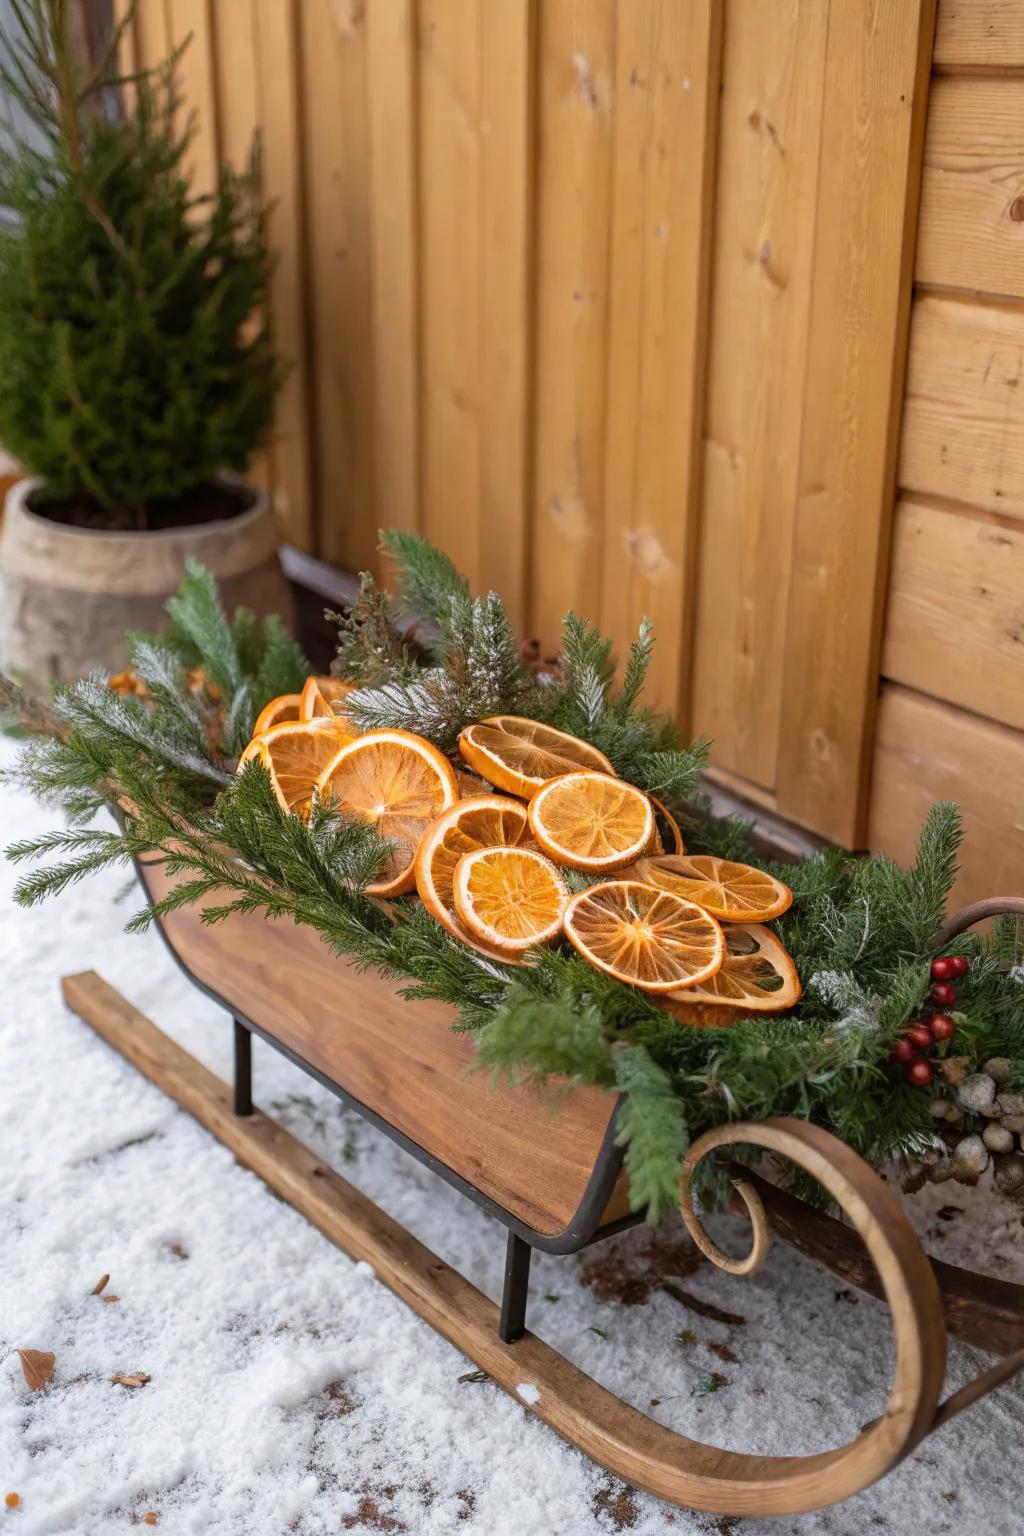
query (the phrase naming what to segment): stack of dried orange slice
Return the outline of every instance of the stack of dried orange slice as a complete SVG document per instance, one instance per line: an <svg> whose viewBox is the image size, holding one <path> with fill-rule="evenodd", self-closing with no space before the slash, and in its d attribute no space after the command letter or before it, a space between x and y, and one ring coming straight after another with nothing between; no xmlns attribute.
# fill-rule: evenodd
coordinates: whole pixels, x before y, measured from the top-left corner
<svg viewBox="0 0 1024 1536"><path fill-rule="evenodd" d="M304 814L315 793L345 814L370 823L394 846L390 861L367 893L392 898L413 891L447 933L491 959L521 965L534 947L564 936L593 967L653 995L676 1017L691 1024L724 1023L747 1012L789 1009L801 995L793 961L767 923L787 910L793 895L781 881L749 865L686 853L678 825L664 806L615 774L612 764L594 746L538 721L503 715L468 726L459 739L460 768L423 737L399 729L357 733L343 713L344 686L331 679L311 678L300 695L287 695L267 706L239 767L256 755L266 764L282 807ZM600 877L590 888L571 896L563 870Z"/></svg>

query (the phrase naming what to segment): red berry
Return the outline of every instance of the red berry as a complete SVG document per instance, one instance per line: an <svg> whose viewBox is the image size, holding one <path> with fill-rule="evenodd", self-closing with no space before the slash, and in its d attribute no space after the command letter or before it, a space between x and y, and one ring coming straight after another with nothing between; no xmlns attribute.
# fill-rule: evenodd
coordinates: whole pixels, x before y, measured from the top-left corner
<svg viewBox="0 0 1024 1536"><path fill-rule="evenodd" d="M899 1063L906 1063L912 1061L917 1053L913 1044L908 1038L904 1037L896 1041L890 1054L890 1060Z"/></svg>
<svg viewBox="0 0 1024 1536"><path fill-rule="evenodd" d="M929 1029L934 1040L939 1041L950 1039L955 1033L956 1029L955 1021L947 1014L937 1013L932 1016L929 1022Z"/></svg>
<svg viewBox="0 0 1024 1536"><path fill-rule="evenodd" d="M907 1081L916 1086L925 1086L931 1083L933 1079L933 1071L931 1065L923 1059L918 1059L909 1063L905 1068L905 1074Z"/></svg>
<svg viewBox="0 0 1024 1536"><path fill-rule="evenodd" d="M929 1050L934 1044L934 1037L928 1025L921 1023L917 1023L907 1030L903 1038L912 1043L918 1050L925 1051Z"/></svg>
<svg viewBox="0 0 1024 1536"><path fill-rule="evenodd" d="M947 981L953 978L957 974L955 959L951 957L939 957L931 962L931 978L936 981Z"/></svg>
<svg viewBox="0 0 1024 1536"><path fill-rule="evenodd" d="M956 988L951 982L937 982L930 989L930 1000L941 1007L951 1006L956 1000Z"/></svg>
<svg viewBox="0 0 1024 1536"><path fill-rule="evenodd" d="M970 960L965 956L959 955L950 957L950 963L954 969L953 972L954 976L959 977L966 975L970 968Z"/></svg>

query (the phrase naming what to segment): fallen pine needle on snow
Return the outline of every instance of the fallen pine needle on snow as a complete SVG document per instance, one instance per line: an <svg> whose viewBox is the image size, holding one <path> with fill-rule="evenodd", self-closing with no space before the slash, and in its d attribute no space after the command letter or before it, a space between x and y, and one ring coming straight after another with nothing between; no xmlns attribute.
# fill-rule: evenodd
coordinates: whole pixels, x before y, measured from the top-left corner
<svg viewBox="0 0 1024 1536"><path fill-rule="evenodd" d="M90 1294L94 1296L98 1296L104 1291L110 1280L110 1274L104 1274L96 1285L92 1290Z"/></svg>

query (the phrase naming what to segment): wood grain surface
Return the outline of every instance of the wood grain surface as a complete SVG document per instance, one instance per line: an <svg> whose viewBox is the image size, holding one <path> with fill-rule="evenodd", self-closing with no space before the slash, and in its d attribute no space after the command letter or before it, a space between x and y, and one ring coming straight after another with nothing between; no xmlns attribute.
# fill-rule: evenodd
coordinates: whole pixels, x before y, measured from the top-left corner
<svg viewBox="0 0 1024 1536"><path fill-rule="evenodd" d="M1024 311L1018 305L977 303L925 293L916 298L912 319L898 480L904 489L935 498L949 499L1017 518L1024 518L1024 389L1020 388L1024 353Z"/></svg>
<svg viewBox="0 0 1024 1536"><path fill-rule="evenodd" d="M471 1071L475 1049L469 1036L451 1032L455 1011L434 1001L410 1003L400 997L398 985L357 970L332 955L312 930L257 916L232 918L213 928L203 926L197 909L181 909L166 920L165 931L175 953L198 980L414 1142L526 1224L547 1237L564 1229L577 1212L615 1108L615 1096L588 1087L565 1094L557 1105L527 1089ZM143 874L150 896L157 900L171 884L161 864L146 864ZM604 1218L611 1221L626 1211L622 1184Z"/></svg>
<svg viewBox="0 0 1024 1536"><path fill-rule="evenodd" d="M915 277L919 283L1024 298L1024 114L1021 109L1022 84L1018 79L937 78L932 87L924 155Z"/></svg>
<svg viewBox="0 0 1024 1536"><path fill-rule="evenodd" d="M1018 0L940 0L936 32L934 61L937 69L958 72L966 71L999 74L1024 71L1024 9Z"/></svg>
<svg viewBox="0 0 1024 1536"><path fill-rule="evenodd" d="M882 688L875 753L874 784L868 838L869 848L885 850L905 865L913 861L918 829L935 800L956 800L964 816L965 834L951 906L990 896L1012 896L1024 891L1024 818L1021 814L1021 785L1024 780L1024 737L1021 733L892 683Z"/></svg>
<svg viewBox="0 0 1024 1536"><path fill-rule="evenodd" d="M821 167L818 189L798 489L784 652L785 699L775 788L781 813L849 847L860 844L866 821L870 763L910 302L919 179L934 26L934 0L909 0L867 8L857 0L831 0L825 64Z"/></svg>
<svg viewBox="0 0 1024 1536"><path fill-rule="evenodd" d="M906 498L897 506L882 668L884 677L1019 730L1024 729L1024 521ZM970 767L964 763L964 779L970 780Z"/></svg>

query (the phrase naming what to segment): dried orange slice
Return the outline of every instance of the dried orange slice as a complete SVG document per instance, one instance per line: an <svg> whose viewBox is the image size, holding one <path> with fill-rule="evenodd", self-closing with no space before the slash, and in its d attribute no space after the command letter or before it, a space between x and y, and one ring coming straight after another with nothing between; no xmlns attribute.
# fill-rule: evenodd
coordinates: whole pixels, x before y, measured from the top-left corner
<svg viewBox="0 0 1024 1536"><path fill-rule="evenodd" d="M189 669L186 680L190 693L195 694L201 691L205 691L209 699L215 703L222 702L223 697L220 689L208 678L204 667L200 665Z"/></svg>
<svg viewBox="0 0 1024 1536"><path fill-rule="evenodd" d="M594 747L571 735L529 718L505 715L493 717L466 727L459 737L459 752L471 768L494 785L513 794L527 799L548 780L579 768L615 775L611 763Z"/></svg>
<svg viewBox="0 0 1024 1536"><path fill-rule="evenodd" d="M722 1026L755 1012L776 1012L791 1008L800 1000L802 989L792 957L772 930L760 924L738 924L724 929L726 953L721 969L707 981L678 993L669 993L659 1000L663 1007L682 1022L700 1026Z"/></svg>
<svg viewBox="0 0 1024 1536"><path fill-rule="evenodd" d="M253 728L253 736L259 735L273 726L282 722L299 720L301 694L289 693L271 700L259 714Z"/></svg>
<svg viewBox="0 0 1024 1536"><path fill-rule="evenodd" d="M107 680L107 686L109 690L121 696L134 696L142 698L149 698L149 691L146 685L130 667L109 676Z"/></svg>
<svg viewBox="0 0 1024 1536"><path fill-rule="evenodd" d="M722 967L726 947L721 927L708 913L690 901L629 879L599 884L571 899L564 915L564 930L571 943L591 964L624 982L652 992L662 993L705 982Z"/></svg>
<svg viewBox="0 0 1024 1536"><path fill-rule="evenodd" d="M455 910L453 892L456 866L464 855L487 848L519 845L529 834L526 808L520 800L485 792L459 801L428 826L418 845L415 862L416 889L424 906L447 931L464 942L470 942L495 958L504 958L503 953L490 946L476 945L459 920Z"/></svg>
<svg viewBox="0 0 1024 1536"><path fill-rule="evenodd" d="M653 795L649 795L655 814L656 829L659 835L659 839L664 845L662 850L677 854L685 853L685 845L679 824L664 804Z"/></svg>
<svg viewBox="0 0 1024 1536"><path fill-rule="evenodd" d="M352 685L329 675L307 677L300 696L299 719L309 720L324 716L335 716L333 705L338 703L354 690Z"/></svg>
<svg viewBox="0 0 1024 1536"><path fill-rule="evenodd" d="M308 808L315 784L326 766L338 752L339 742L333 722L324 719L310 722L290 721L282 722L253 737L239 758L238 772L252 759L257 756L268 769L277 798L283 809L304 813Z"/></svg>
<svg viewBox="0 0 1024 1536"><path fill-rule="evenodd" d="M557 862L588 871L612 871L634 862L648 850L654 831L654 812L646 795L628 782L602 773L579 771L548 781L531 799L528 812L531 831L539 847Z"/></svg>
<svg viewBox="0 0 1024 1536"><path fill-rule="evenodd" d="M719 920L729 922L764 922L776 918L790 907L793 897L791 889L767 873L752 866L709 855L666 855L661 857L640 859L635 868L635 877L662 890L672 892L703 907Z"/></svg>
<svg viewBox="0 0 1024 1536"><path fill-rule="evenodd" d="M569 894L556 868L539 853L520 848L488 848L465 854L456 867L453 892L456 913L469 933L501 952L517 957L535 945L550 942L561 931L563 915Z"/></svg>
<svg viewBox="0 0 1024 1536"><path fill-rule="evenodd" d="M415 883L414 855L425 828L459 798L454 769L441 752L424 738L403 730L377 730L359 736L340 747L325 766L316 784L320 795L340 811L374 824L380 835L396 844L395 851L380 879L366 888L369 895L394 896L411 890ZM334 721L324 721L329 730Z"/></svg>
<svg viewBox="0 0 1024 1536"><path fill-rule="evenodd" d="M473 797L481 795L489 795L493 793L492 786L476 774L456 766L455 771L460 794L464 798Z"/></svg>

